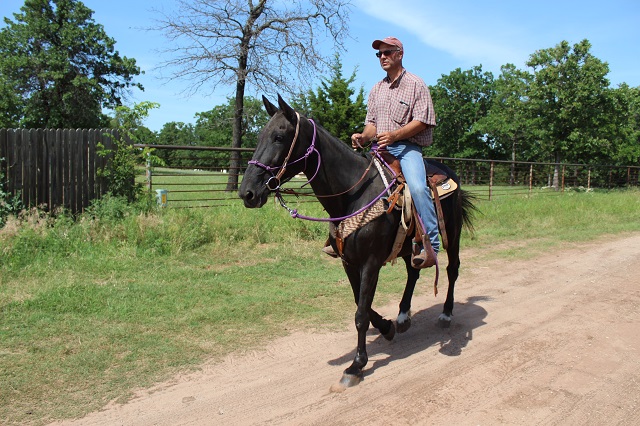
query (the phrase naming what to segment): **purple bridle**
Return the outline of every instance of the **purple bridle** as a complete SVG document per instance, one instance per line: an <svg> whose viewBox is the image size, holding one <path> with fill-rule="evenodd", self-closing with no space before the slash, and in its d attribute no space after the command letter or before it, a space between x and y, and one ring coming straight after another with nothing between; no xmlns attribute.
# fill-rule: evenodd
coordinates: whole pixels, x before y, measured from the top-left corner
<svg viewBox="0 0 640 426"><path fill-rule="evenodd" d="M287 165L299 135L300 115L296 112L297 121L295 134L288 154L284 161L282 166L273 167L263 164L256 160L250 160L247 164L255 165L268 171L272 175L265 184L269 190L278 194L281 186L281 182L280 179L286 170ZM303 186L305 186L313 180L319 171L321 163L321 156L315 146L317 131L315 123L312 119L309 119L313 126L313 135L311 143L305 154L300 158L290 163L290 164L294 164L305 159L305 171L306 169L306 161L310 155L315 151L318 155L318 163L316 171L314 174ZM273 187L272 181L276 183ZM278 170L277 174L273 173Z"/></svg>
<svg viewBox="0 0 640 426"><path fill-rule="evenodd" d="M321 157L320 153L315 146L317 131L315 122L311 119L309 119L313 126L313 135L311 143L305 154L300 158L289 163L289 160L299 135L300 117L296 111L297 122L295 134L289 152L282 165L274 167L263 164L256 160L250 160L248 164L257 166L267 171L273 175L266 181L265 185L269 191L274 192L277 199L282 207L288 210L292 218L297 218L311 221L330 222L341 221L357 215L373 206L379 200L391 189L396 182L397 177L393 171L392 172L394 176L388 186L376 197L368 204L352 214L343 217L331 218L318 218L310 217L299 214L297 210L289 208L283 198L281 192L281 183L280 179L286 170L287 164L294 164L305 159L305 171L306 169L306 161L313 152L317 153L318 157L318 163L317 168L314 174L306 183L302 185L303 187L310 183L317 175L319 171L321 163ZM390 170L392 170L381 157L377 151L373 151L377 158ZM278 170L277 174L273 173Z"/></svg>

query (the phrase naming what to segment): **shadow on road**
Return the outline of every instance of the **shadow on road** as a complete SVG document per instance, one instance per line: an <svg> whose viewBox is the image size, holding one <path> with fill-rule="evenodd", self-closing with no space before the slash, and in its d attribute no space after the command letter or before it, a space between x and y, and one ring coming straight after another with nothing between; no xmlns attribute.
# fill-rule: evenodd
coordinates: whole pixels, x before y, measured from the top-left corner
<svg viewBox="0 0 640 426"><path fill-rule="evenodd" d="M449 328L439 327L438 320L443 305L439 304L412 314L412 326L408 331L402 334L397 334L392 342L387 341L372 327L368 332L367 352L371 361L364 372L365 377L371 374L377 369L385 366L395 360L403 359L435 345L439 346L439 353L448 356L459 356L464 348L473 340L473 331L485 324L484 320L487 315L487 311L476 303L490 299L483 296L469 297L466 302L455 303L453 320ZM354 330L354 347L350 352L327 362L331 365L347 365L354 360L357 335ZM386 357L379 359L381 355L387 355Z"/></svg>

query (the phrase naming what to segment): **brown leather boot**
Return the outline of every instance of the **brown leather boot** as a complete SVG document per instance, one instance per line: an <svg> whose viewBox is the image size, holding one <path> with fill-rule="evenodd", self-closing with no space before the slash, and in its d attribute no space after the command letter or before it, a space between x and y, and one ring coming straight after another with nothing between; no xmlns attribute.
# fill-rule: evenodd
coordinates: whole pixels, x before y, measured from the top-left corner
<svg viewBox="0 0 640 426"><path fill-rule="evenodd" d="M338 256L337 254L331 245L326 245L322 250L324 253L334 258L337 258Z"/></svg>
<svg viewBox="0 0 640 426"><path fill-rule="evenodd" d="M437 255L430 244L423 245L417 244L413 244L413 252L411 262L412 266L417 269L433 267L437 261Z"/></svg>

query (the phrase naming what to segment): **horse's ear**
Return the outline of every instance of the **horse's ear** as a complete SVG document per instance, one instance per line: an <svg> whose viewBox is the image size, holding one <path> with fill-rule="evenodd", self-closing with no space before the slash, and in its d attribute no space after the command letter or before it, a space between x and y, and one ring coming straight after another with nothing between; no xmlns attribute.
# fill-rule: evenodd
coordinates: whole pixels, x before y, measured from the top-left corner
<svg viewBox="0 0 640 426"><path fill-rule="evenodd" d="M292 122L293 123L296 119L296 115L295 110L286 103L280 95L278 95L278 103L280 107L288 121Z"/></svg>
<svg viewBox="0 0 640 426"><path fill-rule="evenodd" d="M265 108L271 118L278 110L278 108L274 105L263 95L262 97Z"/></svg>

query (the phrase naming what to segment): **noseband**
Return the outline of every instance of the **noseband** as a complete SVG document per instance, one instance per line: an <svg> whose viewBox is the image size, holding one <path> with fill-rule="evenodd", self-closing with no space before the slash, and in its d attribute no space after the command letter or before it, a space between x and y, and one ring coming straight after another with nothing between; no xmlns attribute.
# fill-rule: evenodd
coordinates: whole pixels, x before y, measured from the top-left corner
<svg viewBox="0 0 640 426"><path fill-rule="evenodd" d="M311 119L309 119L313 126L313 135L311 143L305 154L300 158L289 163L289 161L299 136L300 122L300 116L298 112L296 112L297 121L295 134L288 153L282 165L274 167L263 164L256 160L249 161L248 164L253 164L267 171L272 175L264 185L272 192L278 192L281 187L281 179L285 172L288 165L290 164L294 164L305 159L305 166L304 171L306 171L306 161L313 152L317 153L318 157L318 162L316 171L314 174L303 186L309 184L315 177L320 169L321 159L320 153L315 146L317 131L315 122ZM277 174L273 175L276 170L278 170Z"/></svg>

